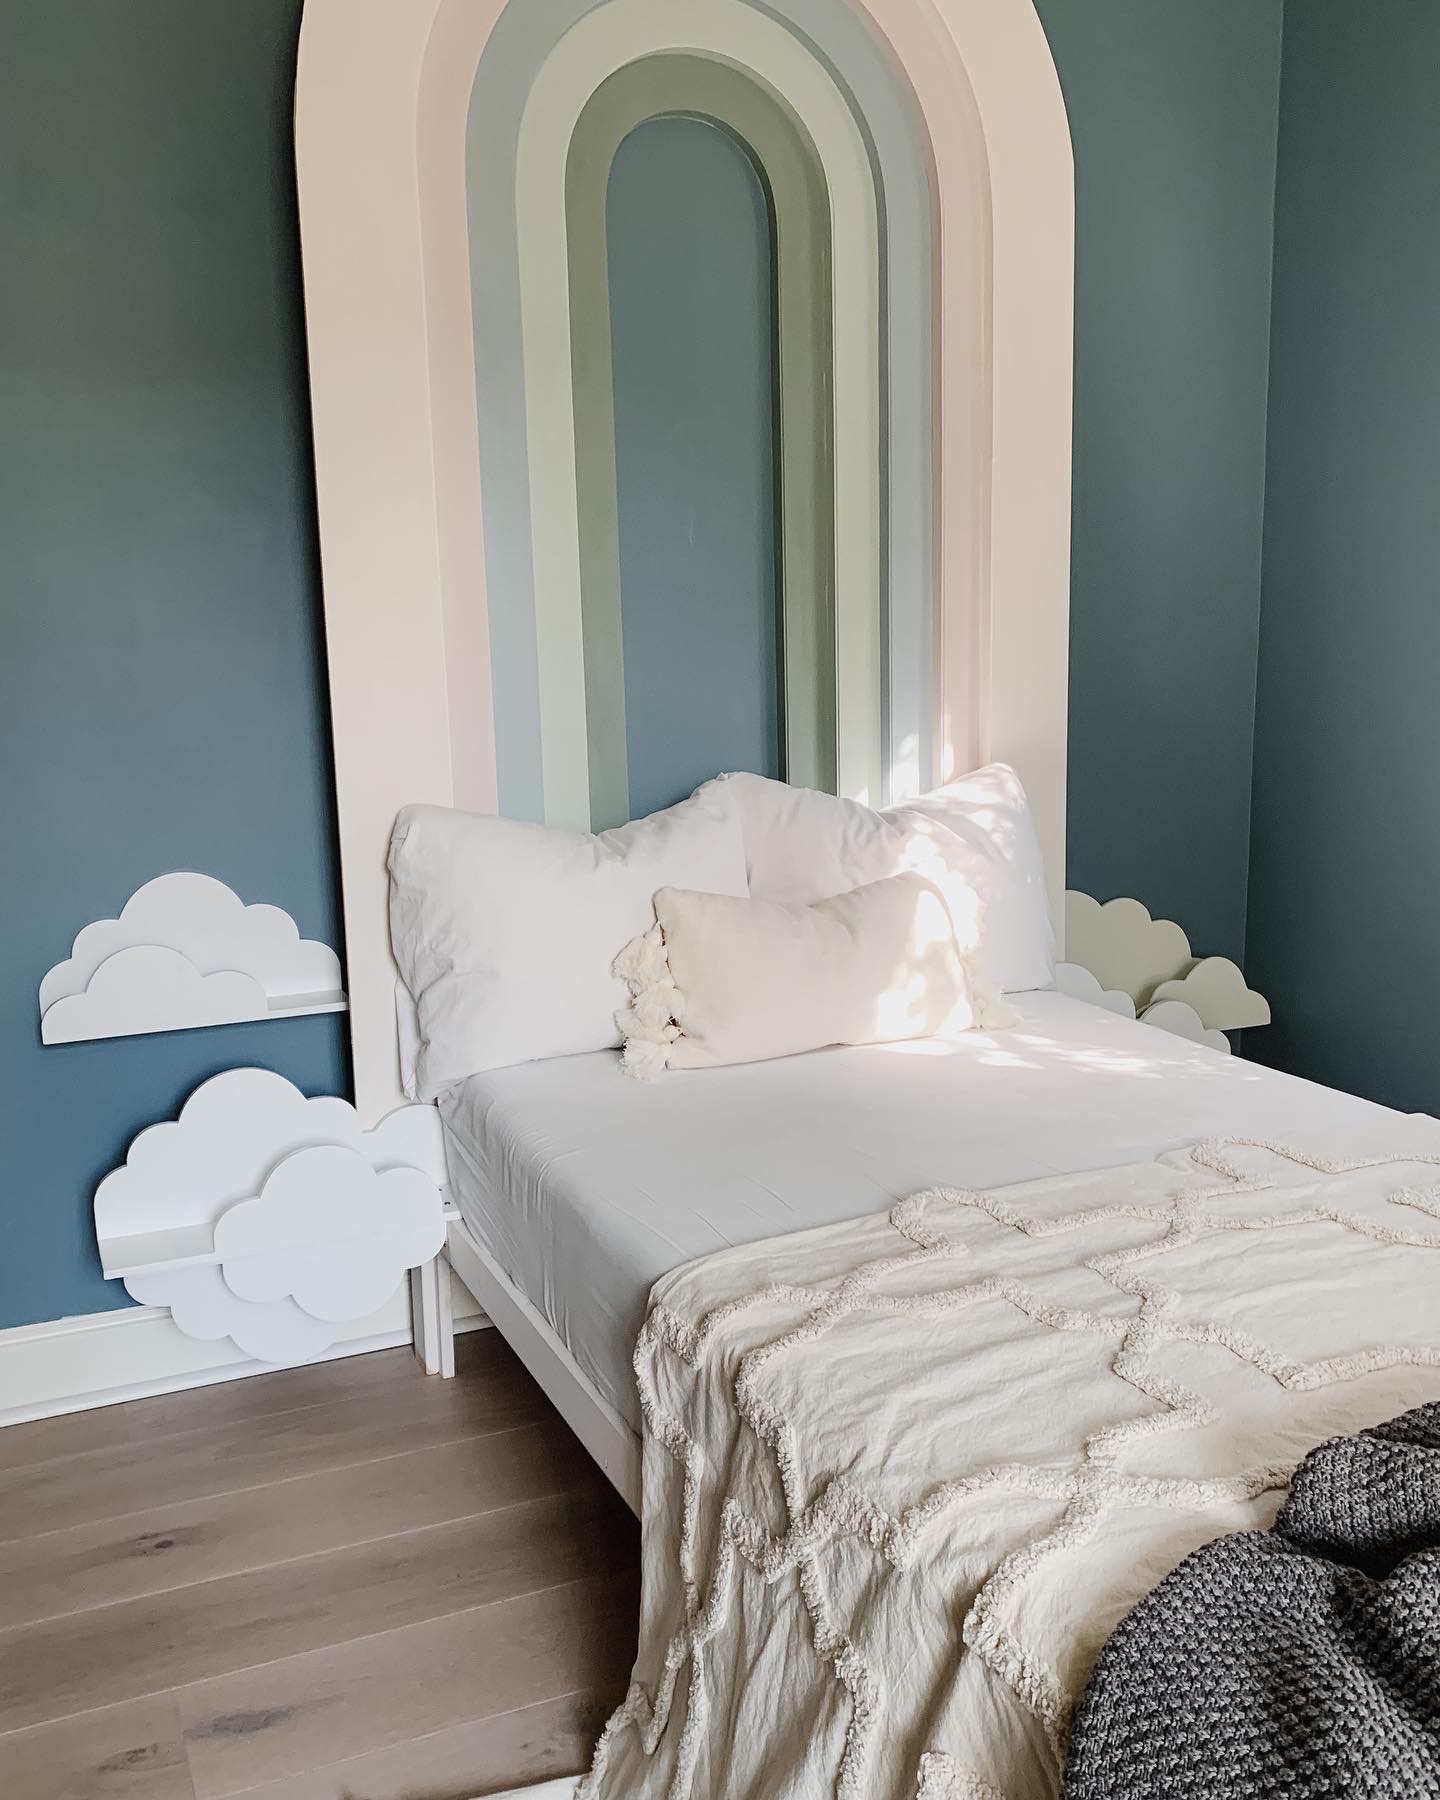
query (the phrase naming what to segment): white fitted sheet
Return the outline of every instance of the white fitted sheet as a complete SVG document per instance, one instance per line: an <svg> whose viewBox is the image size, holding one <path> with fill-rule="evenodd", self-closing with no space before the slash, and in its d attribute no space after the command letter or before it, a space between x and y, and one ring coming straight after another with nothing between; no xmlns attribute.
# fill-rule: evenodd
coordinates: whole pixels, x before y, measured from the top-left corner
<svg viewBox="0 0 1440 1800"><path fill-rule="evenodd" d="M640 1429L630 1358L653 1282L679 1264L718 1250L865 1215L932 1183L985 1187L1144 1159L1212 1134L1317 1142L1370 1124L1393 1130L1399 1116L1385 1108L1216 1052L1057 993L1010 996L1022 1023L999 1033L970 1032L955 1040L831 1050L741 1067L674 1073L651 1085L626 1079L613 1052L550 1060L477 1075L441 1097L454 1197L475 1237L554 1329L601 1394Z"/></svg>

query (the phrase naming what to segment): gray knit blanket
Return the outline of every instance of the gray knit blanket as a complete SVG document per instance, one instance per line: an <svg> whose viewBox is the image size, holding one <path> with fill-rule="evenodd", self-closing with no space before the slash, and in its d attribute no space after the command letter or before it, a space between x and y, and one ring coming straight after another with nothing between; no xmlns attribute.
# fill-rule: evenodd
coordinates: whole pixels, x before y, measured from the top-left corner
<svg viewBox="0 0 1440 1800"><path fill-rule="evenodd" d="M1064 1788L1065 1800L1235 1800L1242 1796L1440 1800L1440 1402L1368 1431L1322 1444L1303 1461L1273 1530L1219 1538L1190 1556L1112 1633L1077 1712Z"/></svg>

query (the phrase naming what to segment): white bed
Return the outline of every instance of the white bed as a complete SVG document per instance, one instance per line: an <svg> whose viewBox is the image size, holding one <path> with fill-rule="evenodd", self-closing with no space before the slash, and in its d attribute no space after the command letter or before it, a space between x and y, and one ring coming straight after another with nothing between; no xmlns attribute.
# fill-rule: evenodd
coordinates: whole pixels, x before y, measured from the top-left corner
<svg viewBox="0 0 1440 1800"><path fill-rule="evenodd" d="M991 1297L1012 1305L1011 1256L1096 1304L1096 1283L1135 1258L1185 1245L1188 1168L1151 1159L1211 1137L1265 1138L1278 1166L1236 1195L1300 1181L1273 1144L1361 1143L1416 1162L1426 1190L1397 1221L1380 1173L1323 1193L1307 1215L1310 1286L1279 1239L1255 1258L1266 1307L1301 1345L1288 1362L1213 1324L1236 1295L1205 1288L1204 1315L1187 1335L1112 1281L1093 1317L1021 1297L1018 1314L1064 1333L1061 1376L1089 1350L1098 1426L1044 1373L1026 1425L1018 1359L994 1363L995 1456L1042 1464L1071 1538L1114 1499L1149 1505L1151 1473L1209 1505L1244 1491L1250 1511L1174 1513L1148 1563L1131 1555L1125 1525L1077 1566L1092 1584L1164 1575L1194 1516L1203 1535L1265 1522L1249 1483L1257 1430L1284 1454L1393 1411L1440 1380L1428 1266L1393 1264L1395 1242L1440 1255L1422 1217L1436 1214L1437 1127L1207 1049L1050 991L1011 996L1022 1018L1005 1031L674 1074L652 1087L624 1080L614 1050L476 1074L441 1097L452 1199L446 1255L415 1276L416 1347L429 1371L450 1373L448 1261L630 1504L641 1508L640 1411L630 1360L653 1283L665 1308L647 1346L646 1558L641 1694L613 1733L612 1793L669 1792L661 1766L640 1768L632 1728L670 1705L675 1670L731 1661L726 1695L766 1706L784 1682L746 1683L774 1594L791 1613L811 1740L786 1752L792 1780L712 1778L696 1792L814 1800L876 1719L839 1621L853 1611L816 1587L815 1534L830 1531L829 1503L767 1467L780 1413L731 1415L735 1367L784 1267L793 1343L831 1349L829 1303L815 1285L846 1269L875 1285L972 1246L933 1244L897 1202L935 1184L987 1189L1053 1177L1066 1192L1017 1203L1071 1208L1074 1177L1091 1170L1102 1207L1064 1244L1044 1219L999 1217ZM503 790L489 644L518 599L509 570L486 554L480 468L474 374L463 151L470 79L499 7L452 0L311 0L302 45L297 134L356 1107L371 1126L407 1096L383 849L400 810L415 804L493 813ZM923 774L905 746L888 772L865 760L894 724L876 676L897 649L880 605L837 634L835 734L848 798L879 805L993 760L1012 764L1030 794L1060 955L1064 953L1074 189L1064 102L1032 0L863 0L922 100L944 326L935 363L934 633L921 684L933 732ZM1021 1691L974 1657L959 1663L965 1718L896 1752L923 1777L883 1789L921 1800L1050 1792L1059 1750ZM874 1389L835 1456L818 1441L847 1416L813 1402L836 1388L833 1369L797 1361L800 1389L782 1424L808 1434L821 1473L862 1469L891 1424L925 1416L901 1380L925 1361L927 1321L899 1295L900 1345L858 1357ZM545 652L544 822L586 826L584 634L553 583L524 622ZM988 1479L969 1573L935 1567L933 1655L955 1665L952 1609L1029 1554L1024 1531L1057 1523ZM1172 1469L1111 1470L1143 1394L1176 1414L1176 1387L1144 1387L1129 1364L1166 1337L1215 1413L1190 1411ZM1317 1331L1336 1316L1368 1357L1390 1327L1391 1295L1411 1280L1409 1337L1332 1412L1289 1410L1293 1387L1328 1388ZM854 1574L944 1469L916 1454L867 1476L894 1519L857 1505L835 1543ZM1122 1581L1098 1610L1062 1568L1029 1641L1063 1661L1113 1608ZM956 1410L950 1441L973 1449L985 1385L940 1369L929 1398ZM694 51L713 6L654 7L658 47ZM1239 1227L1221 1220L1191 1286L1226 1287ZM718 1755L741 1737L764 1763L766 1723L719 1707ZM755 1609L723 1637L724 1588L712 1552L743 1562L735 1592ZM912 1669L907 1588L890 1640L898 1694ZM1007 1778L1000 1743L1036 1756L1045 1779ZM738 1305L741 1325L707 1363L695 1346ZM702 1415L719 1430L704 1487L702 1445L680 1425ZM980 1747L970 1772L928 1752L948 1741ZM1196 1364L1221 1340L1238 1347L1234 1368ZM1336 1234L1339 1207L1360 1208L1354 1239ZM878 1795L857 1762L841 1791ZM1296 1159L1317 1192L1338 1171ZM1230 1175L1206 1177L1222 1209ZM1254 1403L1233 1391L1259 1368Z"/></svg>
<svg viewBox="0 0 1440 1800"><path fill-rule="evenodd" d="M771 1800L866 1792L919 1800L1030 1800L1059 1791L1066 1722L1100 1645L1126 1610L1208 1537L1269 1526L1295 1461L1324 1437L1374 1424L1440 1392L1433 1308L1438 1126L1194 1044L1052 991L1013 996L1020 1022L1000 1031L820 1053L635 1083L609 1051L476 1075L441 1098L455 1203L449 1253L467 1279L479 1269L521 1355L553 1352L547 1387L588 1442L633 1504L644 1414L645 1581L640 1652L630 1696L607 1730L584 1794L732 1793ZM618 1447L592 1435L607 1415Z"/></svg>
<svg viewBox="0 0 1440 1800"><path fill-rule="evenodd" d="M451 1240L466 1232L559 1339L594 1390L637 1432L641 1423L630 1360L653 1282L673 1268L710 1252L871 1214L930 1184L991 1186L1136 1161L1211 1135L1286 1137L1304 1141L1373 1124L1378 1141L1394 1141L1400 1116L1384 1108L1192 1043L1056 993L1011 996L1022 1023L1004 1032L869 1048L838 1049L744 1067L673 1075L653 1086L625 1080L616 1052L557 1059L474 1076L441 1099L454 1198L462 1215Z"/></svg>

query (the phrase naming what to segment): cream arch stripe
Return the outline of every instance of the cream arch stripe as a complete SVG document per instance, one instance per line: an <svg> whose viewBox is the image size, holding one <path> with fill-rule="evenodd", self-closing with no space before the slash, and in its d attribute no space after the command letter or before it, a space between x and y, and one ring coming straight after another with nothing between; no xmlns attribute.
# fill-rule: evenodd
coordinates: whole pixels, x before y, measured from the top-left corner
<svg viewBox="0 0 1440 1800"><path fill-rule="evenodd" d="M1033 0L862 0L908 73L931 138L939 185L939 475L937 493L940 562L937 601L943 779L977 761L1001 757L1016 766L1026 784L1045 857L1052 915L1063 951L1068 692L1069 551L1073 369L1074 179L1072 148L1059 78ZM966 714L978 714L978 731L964 729Z"/></svg>
<svg viewBox="0 0 1440 1800"><path fill-rule="evenodd" d="M547 822L583 830L589 818L589 791L575 466L575 427L569 357L571 339L564 209L565 162L577 121L591 94L614 70L648 55L676 49L717 58L747 70L802 122L820 156L830 186L834 306L834 377L837 775L840 791L862 800L882 793L879 457L879 283L876 202L868 155L852 115L828 74L790 33L736 0L609 0L561 38L535 80L522 119L517 165L517 210L545 801Z"/></svg>
<svg viewBox="0 0 1440 1800"><path fill-rule="evenodd" d="M833 472L826 400L831 362L831 297L828 199L816 149L766 90L735 66L675 52L626 64L595 91L578 123L567 163L567 197L580 526L592 817L601 826L629 816L618 807L625 774L608 767L616 748L624 755L624 701L605 205L611 163L622 140L645 119L676 111L709 118L733 132L760 166L769 187L775 233L778 294L781 607L784 638L784 716L787 779L826 788L834 779Z"/></svg>
<svg viewBox="0 0 1440 1800"><path fill-rule="evenodd" d="M475 41L486 27L465 14L441 13L428 72L435 113L444 113L466 68L477 60L465 143L470 233L475 245L471 279L475 324L473 355L479 399L487 421L482 452L491 631L495 660L495 754L504 809L528 818L543 816L526 458L514 449L524 441L519 292L512 265L515 224L514 158L520 109L540 63L556 37L593 5L593 0L527 0L504 9L481 52ZM928 151L913 91L866 19L836 0L758 0L757 8L806 42L845 94L867 143L882 202L886 329L888 348L884 505L890 746L886 764L895 791L903 795L930 785L939 759L932 748L935 551L933 505L931 178ZM443 236L466 229L466 198L447 177L446 156L437 153L429 182L447 222ZM449 285L437 271L432 284L437 309ZM458 385L444 396L448 409L471 390Z"/></svg>
<svg viewBox="0 0 1440 1800"><path fill-rule="evenodd" d="M464 628L486 612L473 403L457 376L472 357L464 180L465 121L477 62L504 0L307 0L299 48L296 138L356 1096L371 1121L401 1098L382 848L399 805L419 799L445 804L493 783L494 769L465 764L473 745L446 694L489 678L488 660ZM937 629L953 645L956 610L989 620L987 658L948 657L940 691L944 766L957 767L979 746L1014 760L1032 795L1062 935L1073 265L1073 164L1059 83L1032 0L850 0L908 75L931 141L940 229L941 487ZM986 710L985 728L973 744L964 719L974 705Z"/></svg>

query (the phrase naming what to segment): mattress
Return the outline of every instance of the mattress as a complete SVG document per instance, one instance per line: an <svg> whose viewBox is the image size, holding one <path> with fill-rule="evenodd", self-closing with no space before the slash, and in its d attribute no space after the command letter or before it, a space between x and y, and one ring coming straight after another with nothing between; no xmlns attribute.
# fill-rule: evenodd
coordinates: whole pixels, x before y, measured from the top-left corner
<svg viewBox="0 0 1440 1800"><path fill-rule="evenodd" d="M1001 1032L883 1046L835 1049L744 1067L675 1073L652 1085L628 1080L611 1052L538 1062L475 1076L441 1096L453 1195L471 1231L511 1281L545 1317L600 1394L639 1430L631 1355L653 1283L674 1267L712 1252L863 1216L934 1183L982 1188L1144 1159L1214 1134L1317 1144L1373 1125L1378 1141L1400 1142L1402 1114L1189 1042L1054 992L1010 997L1021 1023Z"/></svg>

